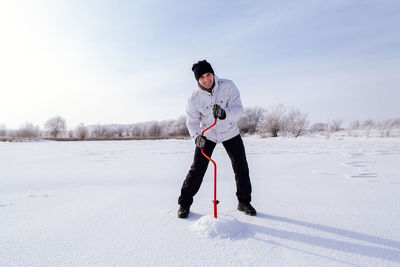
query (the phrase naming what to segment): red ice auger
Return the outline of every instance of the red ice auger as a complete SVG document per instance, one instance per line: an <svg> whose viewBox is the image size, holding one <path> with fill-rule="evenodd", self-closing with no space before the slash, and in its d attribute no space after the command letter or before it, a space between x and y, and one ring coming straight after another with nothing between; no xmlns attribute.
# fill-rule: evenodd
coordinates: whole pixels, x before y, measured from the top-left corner
<svg viewBox="0 0 400 267"><path fill-rule="evenodd" d="M214 217L217 218L217 205L219 202L217 199L216 193L217 179L217 167L215 161L212 160L209 156L205 154L204 149L201 149L202 154L210 161L213 163L214 167L214 201L213 199L214 207ZM217 124L217 118L215 118L215 120L213 124L204 130L202 131L201 136L203 136L205 132Z"/></svg>

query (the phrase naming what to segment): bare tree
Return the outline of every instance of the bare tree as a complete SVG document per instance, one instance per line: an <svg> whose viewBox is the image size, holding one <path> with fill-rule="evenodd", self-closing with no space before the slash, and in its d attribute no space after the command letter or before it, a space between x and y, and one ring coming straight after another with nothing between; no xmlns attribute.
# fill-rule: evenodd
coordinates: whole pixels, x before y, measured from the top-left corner
<svg viewBox="0 0 400 267"><path fill-rule="evenodd" d="M82 139L82 140L87 138L89 134L89 131L88 130L82 122L81 124L79 124L75 130L75 136L76 134L77 138Z"/></svg>
<svg viewBox="0 0 400 267"><path fill-rule="evenodd" d="M170 136L188 136L190 135L186 125L186 116L181 116L176 120L174 121L169 125L167 135Z"/></svg>
<svg viewBox="0 0 400 267"><path fill-rule="evenodd" d="M286 109L283 104L278 104L280 105L275 106L269 111L268 111L264 114L262 122L260 124L259 131L262 135L271 134L272 137L277 137L279 132L284 128L285 120L284 122Z"/></svg>
<svg viewBox="0 0 400 267"><path fill-rule="evenodd" d="M307 119L307 114L305 113L301 113L300 109L291 108L286 118L286 127L288 131L296 137L300 136L303 132L308 126L309 125L309 121Z"/></svg>
<svg viewBox="0 0 400 267"><path fill-rule="evenodd" d="M110 138L114 135L114 131L109 127L105 126L107 125L103 125L97 124L99 125L94 126L94 128L92 132L91 133L92 137L97 138L101 138L105 139Z"/></svg>
<svg viewBox="0 0 400 267"><path fill-rule="evenodd" d="M68 133L68 138L70 138L70 139L74 138L75 134L74 136L74 131L73 130L69 130Z"/></svg>
<svg viewBox="0 0 400 267"><path fill-rule="evenodd" d="M14 133L15 137L22 138L36 138L40 136L39 126L36 126L29 122L27 122L24 124Z"/></svg>
<svg viewBox="0 0 400 267"><path fill-rule="evenodd" d="M381 137L389 137L392 129L393 129L394 125L394 120L390 119L388 119L383 121L379 123L378 124L378 130L380 134Z"/></svg>
<svg viewBox="0 0 400 267"><path fill-rule="evenodd" d="M60 116L55 116L47 121L45 124L45 129L47 129L51 137L55 138L55 139L59 137L66 129L66 123L65 119Z"/></svg>
<svg viewBox="0 0 400 267"><path fill-rule="evenodd" d="M91 132L91 137L96 138L98 138L102 136L103 134L103 127L99 124L95 126L94 126Z"/></svg>
<svg viewBox="0 0 400 267"><path fill-rule="evenodd" d="M117 129L116 128L116 132L118 136L119 137L123 137L124 134L126 130L124 129L127 128L123 125L119 125Z"/></svg>
<svg viewBox="0 0 400 267"><path fill-rule="evenodd" d="M160 131L159 136L169 136L171 135L170 132L172 129L172 125L174 122L174 120L165 120L163 121L157 122L158 126L160 127Z"/></svg>
<svg viewBox="0 0 400 267"><path fill-rule="evenodd" d="M156 121L154 121L152 122L149 123L148 131L147 129L148 136L155 137L161 136L161 133L162 129L158 122Z"/></svg>
<svg viewBox="0 0 400 267"><path fill-rule="evenodd" d="M332 132L339 132L337 131L341 130L341 125L343 121L342 119L335 119L337 120L333 120L329 125L329 131Z"/></svg>
<svg viewBox="0 0 400 267"><path fill-rule="evenodd" d="M366 137L370 137L369 136L371 129L373 129L376 125L375 121L371 120L373 119L368 119L363 122L361 127L365 130L366 136Z"/></svg>
<svg viewBox="0 0 400 267"><path fill-rule="evenodd" d="M360 122L359 120L356 120L352 121L348 127L348 130L347 128L349 136L353 136L354 132L355 131L359 129L360 127ZM355 136L357 136L356 134Z"/></svg>
<svg viewBox="0 0 400 267"><path fill-rule="evenodd" d="M371 119L369 119L365 120L362 124L362 127L363 129L368 128L372 129L373 128L376 126L376 122L375 121Z"/></svg>
<svg viewBox="0 0 400 267"><path fill-rule="evenodd" d="M319 122L320 123L316 123L311 126L310 129L311 132L314 133L318 132L319 133L326 132L328 129L328 124Z"/></svg>
<svg viewBox="0 0 400 267"><path fill-rule="evenodd" d="M0 127L0 137L4 137L7 136L7 130L5 125L3 124L1 124Z"/></svg>
<svg viewBox="0 0 400 267"><path fill-rule="evenodd" d="M132 136L137 137L141 137L145 136L146 132L145 123L136 123L131 126L131 132Z"/></svg>
<svg viewBox="0 0 400 267"><path fill-rule="evenodd" d="M400 128L400 118L397 118L393 120L393 124L395 128Z"/></svg>
<svg viewBox="0 0 400 267"><path fill-rule="evenodd" d="M131 130L129 125L128 124L125 128L125 135L126 137L130 137L131 133Z"/></svg>
<svg viewBox="0 0 400 267"><path fill-rule="evenodd" d="M242 134L249 133L249 134L253 134L255 133L263 118L263 116L266 111L264 108L259 107L255 107L245 108L244 111L244 116L241 117L238 122L238 126Z"/></svg>

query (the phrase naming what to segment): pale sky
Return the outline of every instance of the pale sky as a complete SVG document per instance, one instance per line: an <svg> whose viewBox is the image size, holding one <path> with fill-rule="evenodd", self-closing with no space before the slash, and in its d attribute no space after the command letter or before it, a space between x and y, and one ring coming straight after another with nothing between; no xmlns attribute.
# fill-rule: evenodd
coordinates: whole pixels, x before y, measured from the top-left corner
<svg viewBox="0 0 400 267"><path fill-rule="evenodd" d="M187 100L196 85L191 67L195 61L206 59L212 64L217 76L234 80L241 93L242 102L245 107L260 106L267 108L281 103L288 107L293 106L307 113L312 123L323 122L339 118L347 121L371 118L377 120L400 117L400 1L337 0L275 1L144 1L26 0L0 0L0 125L5 124L7 128L17 128L27 121L41 126L51 117L59 115L67 120L68 127L73 128L80 124L132 123L141 121L175 119L184 114Z"/></svg>

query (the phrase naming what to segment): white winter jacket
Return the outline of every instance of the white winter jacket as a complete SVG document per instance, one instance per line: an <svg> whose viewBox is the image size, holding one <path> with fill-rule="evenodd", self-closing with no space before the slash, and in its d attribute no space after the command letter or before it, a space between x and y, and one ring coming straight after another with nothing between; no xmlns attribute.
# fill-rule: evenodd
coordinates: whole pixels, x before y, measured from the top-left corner
<svg viewBox="0 0 400 267"><path fill-rule="evenodd" d="M186 106L187 118L186 124L192 139L202 134L200 133L214 122L214 117L212 111L212 105L217 104L226 111L226 118L223 120L218 119L216 125L205 132L204 136L211 141L218 143L223 142L232 138L239 134L238 121L243 114L243 107L240 98L239 92L234 83L230 80L224 79L220 79L216 76L214 76L215 84L211 94L197 86L188 101L187 108Z"/></svg>

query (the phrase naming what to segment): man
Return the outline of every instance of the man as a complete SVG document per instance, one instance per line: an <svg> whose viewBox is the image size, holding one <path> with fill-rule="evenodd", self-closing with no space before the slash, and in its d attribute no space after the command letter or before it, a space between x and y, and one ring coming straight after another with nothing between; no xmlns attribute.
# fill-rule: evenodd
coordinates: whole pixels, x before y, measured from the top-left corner
<svg viewBox="0 0 400 267"><path fill-rule="evenodd" d="M195 140L196 147L194 155L194 160L183 184L178 202L180 206L178 212L178 218L187 218L189 214L194 195L198 192L208 165L209 161L201 152L201 148L210 158L217 143L222 143L231 160L235 176L237 190L236 195L239 201L238 210L242 211L246 214L252 216L256 215L256 211L251 205L251 184L249 176L249 171L242 139L239 133L237 122L243 114L243 108L241 103L239 91L231 80L221 79L214 75L214 71L209 63L205 60L193 64L192 70L198 84L196 89L190 97L186 108L187 114L187 126L190 134ZM207 131L203 138L200 133L214 122L214 118L218 118L216 125Z"/></svg>

